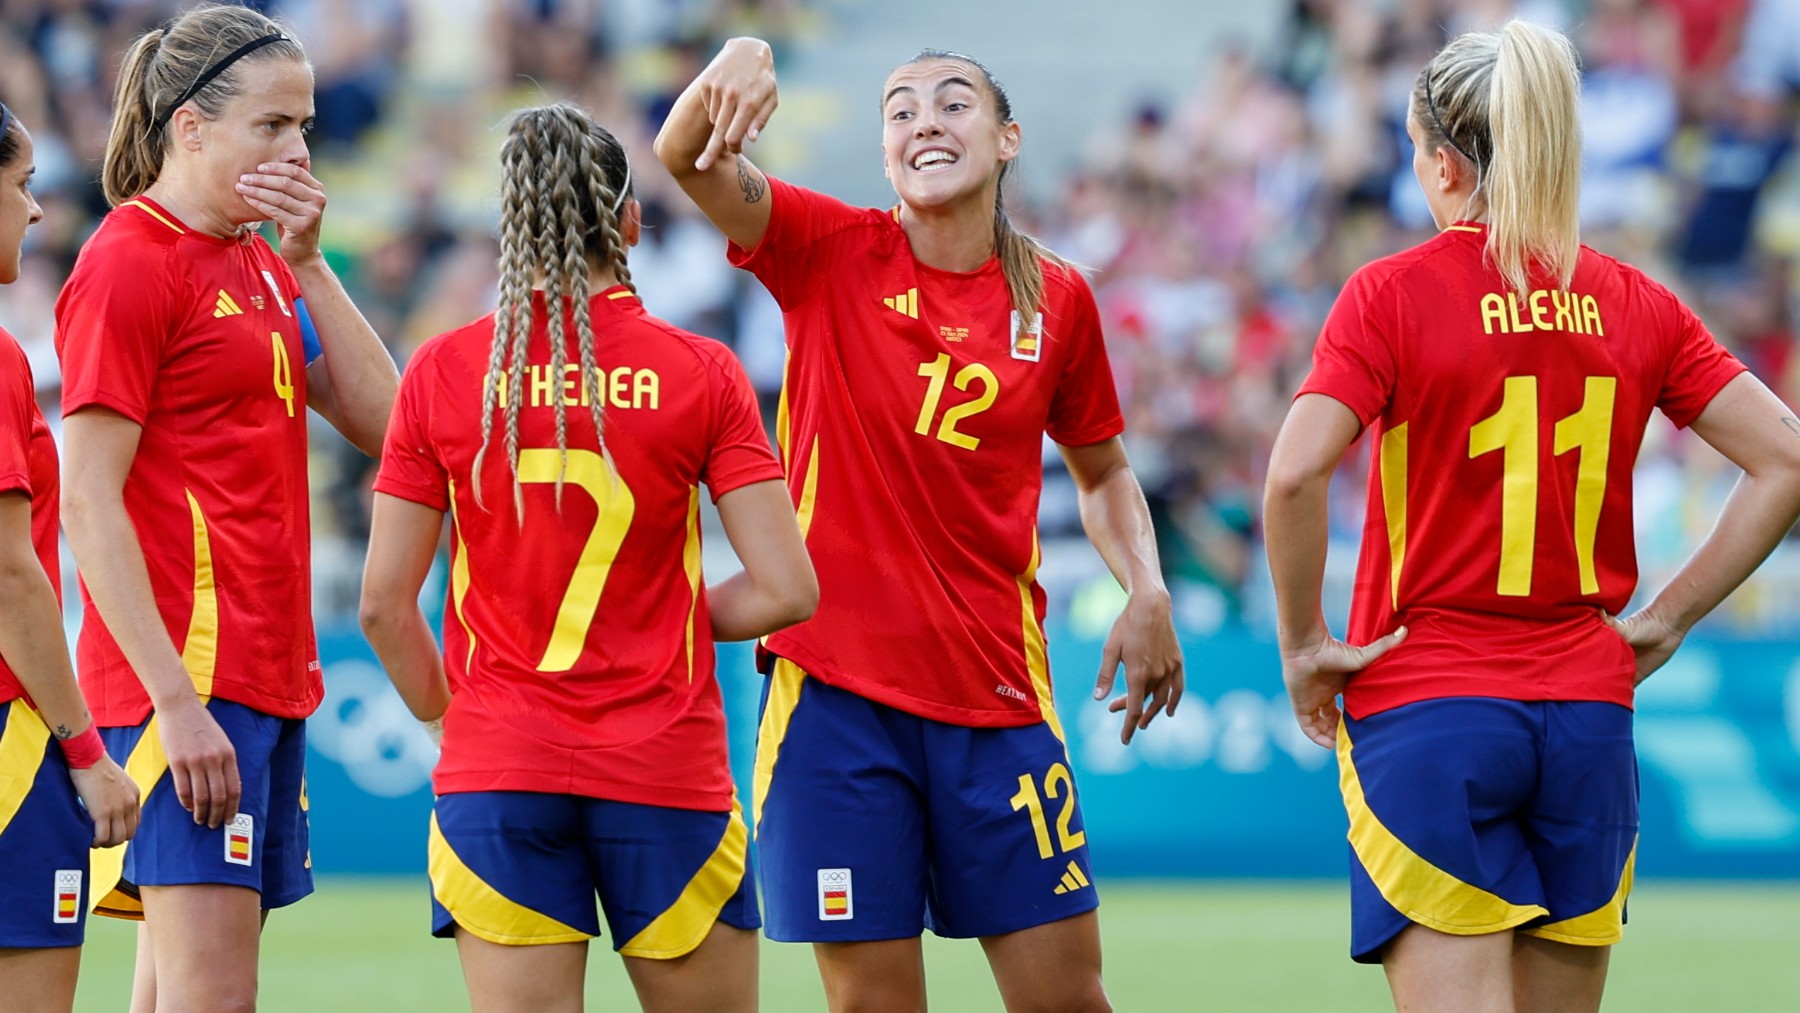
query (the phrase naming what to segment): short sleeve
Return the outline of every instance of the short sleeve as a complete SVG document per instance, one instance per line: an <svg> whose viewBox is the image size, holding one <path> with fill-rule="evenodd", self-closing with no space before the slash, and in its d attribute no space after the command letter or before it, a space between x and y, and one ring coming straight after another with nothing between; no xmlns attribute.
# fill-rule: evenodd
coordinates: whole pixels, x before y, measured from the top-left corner
<svg viewBox="0 0 1800 1013"><path fill-rule="evenodd" d="M180 325L179 293L181 279L170 263L175 251L166 247L140 248L128 264L111 254L122 247L110 244L85 250L57 300L55 341L63 380L62 409L66 416L93 405L114 410L143 426L148 420L155 383L170 341Z"/></svg>
<svg viewBox="0 0 1800 1013"><path fill-rule="evenodd" d="M729 492L753 483L782 478L782 471L763 428L754 391L742 366L724 346L718 346L713 356L716 365L714 427L702 476L714 501Z"/></svg>
<svg viewBox="0 0 1800 1013"><path fill-rule="evenodd" d="M1041 341L1046 347L1059 340L1053 329L1060 327L1069 350L1054 390L1046 430L1054 441L1065 446L1085 446L1113 438L1123 432L1124 424L1095 300L1085 279L1073 269L1066 269L1070 292L1062 321L1046 321ZM1056 270L1046 264L1046 272Z"/></svg>
<svg viewBox="0 0 1800 1013"><path fill-rule="evenodd" d="M421 351L408 365L393 406L378 472L373 487L374 491L410 501L443 512L450 509L448 491L449 477L429 438L429 417L431 385L437 371L431 368L431 357Z"/></svg>
<svg viewBox="0 0 1800 1013"><path fill-rule="evenodd" d="M1690 309L1669 295L1674 306L1676 341L1658 393L1657 406L1677 427L1685 428L1693 422L1726 384L1747 368L1740 361L1715 340L1704 324Z"/></svg>
<svg viewBox="0 0 1800 1013"><path fill-rule="evenodd" d="M29 448L31 439L35 393L28 362L13 338L0 329L0 362L5 365L0 371L0 493L22 492L31 495Z"/></svg>
<svg viewBox="0 0 1800 1013"><path fill-rule="evenodd" d="M831 259L831 247L825 240L833 234L866 222L871 212L851 206L825 195L769 177L771 217L762 239L752 251L728 242L728 256L732 265L749 271L764 285L785 312L803 302L820 287L824 267Z"/></svg>
<svg viewBox="0 0 1800 1013"><path fill-rule="evenodd" d="M1391 329L1384 325L1376 281L1364 270L1352 276L1335 302L1314 349L1312 370L1296 396L1312 393L1325 394L1348 406L1365 428L1377 419L1391 400L1397 373L1396 355L1389 335Z"/></svg>

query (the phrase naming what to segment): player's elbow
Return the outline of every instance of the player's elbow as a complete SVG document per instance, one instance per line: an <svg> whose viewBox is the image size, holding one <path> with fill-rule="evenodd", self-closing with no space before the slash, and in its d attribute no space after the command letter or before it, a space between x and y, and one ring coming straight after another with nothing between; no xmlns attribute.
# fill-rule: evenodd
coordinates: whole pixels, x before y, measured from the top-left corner
<svg viewBox="0 0 1800 1013"><path fill-rule="evenodd" d="M795 625L810 619L816 611L819 599L819 588L816 575L809 564L802 574L796 575L794 579L785 582L779 599L780 627Z"/></svg>
<svg viewBox="0 0 1800 1013"><path fill-rule="evenodd" d="M412 603L404 600L402 596L376 582L365 581L359 604L358 615L361 628L368 639L374 642L397 626Z"/></svg>
<svg viewBox="0 0 1800 1013"><path fill-rule="evenodd" d="M1331 469L1318 467L1309 462L1277 455L1271 459L1266 480L1264 496L1265 502L1290 502L1314 493L1330 482Z"/></svg>
<svg viewBox="0 0 1800 1013"><path fill-rule="evenodd" d="M653 142L653 151L669 173L679 181L696 173L695 162L699 155L699 150L691 150L693 145L683 143L681 126L676 115L669 115Z"/></svg>

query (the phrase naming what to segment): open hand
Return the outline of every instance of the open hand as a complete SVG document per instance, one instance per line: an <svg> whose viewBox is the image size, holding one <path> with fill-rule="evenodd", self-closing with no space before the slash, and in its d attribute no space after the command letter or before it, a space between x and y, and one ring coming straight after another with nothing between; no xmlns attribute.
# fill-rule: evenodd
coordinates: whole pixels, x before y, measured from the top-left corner
<svg viewBox="0 0 1800 1013"><path fill-rule="evenodd" d="M1325 748L1334 748L1341 716L1336 700L1351 675L1365 668L1404 640L1407 630L1403 626L1392 633L1364 646L1353 646L1329 635L1303 648L1282 651L1283 676L1297 722L1310 740Z"/></svg>
<svg viewBox="0 0 1800 1013"><path fill-rule="evenodd" d="M236 189L246 203L277 225L280 237L279 253L290 264L299 264L319 255L321 222L327 200L322 186L304 166L286 162L259 164L258 171L240 176Z"/></svg>
<svg viewBox="0 0 1800 1013"><path fill-rule="evenodd" d="M1634 685L1639 684L1666 663L1683 641L1685 633L1645 609L1623 619L1610 615L1604 615L1605 622L1622 636L1633 649L1636 659L1636 670Z"/></svg>
<svg viewBox="0 0 1800 1013"><path fill-rule="evenodd" d="M1108 635L1094 693L1095 699L1104 699L1111 691L1121 662L1125 666L1126 694L1111 701L1109 711L1126 713L1120 740L1128 745L1137 730L1148 727L1160 711L1172 716L1184 690L1184 662L1173 626L1170 602L1167 592L1132 594Z"/></svg>
<svg viewBox="0 0 1800 1013"><path fill-rule="evenodd" d="M735 38L727 42L694 82L713 127L713 134L695 164L696 170L705 171L723 157L741 152L745 141L755 141L779 104L772 51L766 42L752 38Z"/></svg>

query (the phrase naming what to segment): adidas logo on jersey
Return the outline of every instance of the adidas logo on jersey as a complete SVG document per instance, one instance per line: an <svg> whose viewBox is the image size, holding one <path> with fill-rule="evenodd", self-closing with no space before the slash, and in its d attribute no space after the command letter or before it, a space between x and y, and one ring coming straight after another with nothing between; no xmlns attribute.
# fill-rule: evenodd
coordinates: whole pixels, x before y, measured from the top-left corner
<svg viewBox="0 0 1800 1013"><path fill-rule="evenodd" d="M918 289L914 287L901 294L883 298L883 303L889 308L910 318L917 319L919 315L919 302Z"/></svg>
<svg viewBox="0 0 1800 1013"><path fill-rule="evenodd" d="M1067 870L1063 875L1059 884L1053 892L1057 895L1061 895L1074 892L1090 885L1089 881L1075 861L1071 860L1067 866Z"/></svg>
<svg viewBox="0 0 1800 1013"><path fill-rule="evenodd" d="M221 318L233 315L241 315L245 312L225 290L220 289L213 313L213 318Z"/></svg>

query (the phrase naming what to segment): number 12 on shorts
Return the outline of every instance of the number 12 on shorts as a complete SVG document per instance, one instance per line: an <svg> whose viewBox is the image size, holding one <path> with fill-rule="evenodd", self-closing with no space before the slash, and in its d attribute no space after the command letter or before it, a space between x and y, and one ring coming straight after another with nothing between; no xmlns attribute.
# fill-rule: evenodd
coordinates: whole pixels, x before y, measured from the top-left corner
<svg viewBox="0 0 1800 1013"><path fill-rule="evenodd" d="M1010 798L1013 811L1026 810L1029 816L1041 859L1053 859L1059 848L1062 853L1069 853L1085 846L1085 832L1069 830L1075 811L1075 800L1071 773L1063 763L1057 762L1050 767L1043 780L1043 790L1040 796L1037 781L1031 773L1018 776L1019 791ZM1057 847L1053 847L1044 809L1044 797L1063 800L1057 819Z"/></svg>

